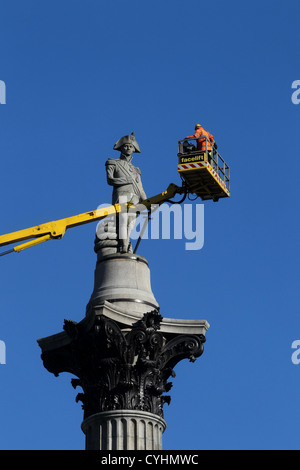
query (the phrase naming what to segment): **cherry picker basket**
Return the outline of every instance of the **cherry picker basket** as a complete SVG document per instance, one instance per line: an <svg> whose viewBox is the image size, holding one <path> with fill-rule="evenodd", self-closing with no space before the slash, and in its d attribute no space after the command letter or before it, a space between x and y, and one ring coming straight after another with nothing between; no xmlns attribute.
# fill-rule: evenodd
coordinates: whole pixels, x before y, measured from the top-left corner
<svg viewBox="0 0 300 470"><path fill-rule="evenodd" d="M186 183L188 187L188 191L198 196L203 200L210 200L217 201L221 198L230 197L230 168L216 150L216 146L211 144L208 140L206 136L202 136L205 138L205 150L200 150L188 141L197 139L181 140L178 141L178 171L180 176ZM208 144L212 149L208 150Z"/></svg>

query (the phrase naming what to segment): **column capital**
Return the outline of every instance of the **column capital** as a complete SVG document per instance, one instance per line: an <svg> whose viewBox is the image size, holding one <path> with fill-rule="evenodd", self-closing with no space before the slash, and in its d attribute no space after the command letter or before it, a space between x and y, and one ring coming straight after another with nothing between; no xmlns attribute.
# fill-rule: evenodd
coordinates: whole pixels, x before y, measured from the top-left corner
<svg viewBox="0 0 300 470"><path fill-rule="evenodd" d="M171 400L168 394L173 384L168 380L175 377L174 366L183 359L194 361L203 354L205 338L203 325L184 330L195 334L187 333L179 327L180 322L170 327L170 321L165 321L158 309L151 310L130 325L120 319L116 321L104 315L105 309L94 308L85 319L78 323L65 319L63 332L37 341L42 349L42 359L47 370L57 376L62 372L69 372L77 377L70 380L74 388L80 386L83 390L76 396L76 401L81 401L84 412L84 420L97 413L120 410L138 410L151 413L163 418L163 405ZM178 333L178 329L184 332Z"/></svg>

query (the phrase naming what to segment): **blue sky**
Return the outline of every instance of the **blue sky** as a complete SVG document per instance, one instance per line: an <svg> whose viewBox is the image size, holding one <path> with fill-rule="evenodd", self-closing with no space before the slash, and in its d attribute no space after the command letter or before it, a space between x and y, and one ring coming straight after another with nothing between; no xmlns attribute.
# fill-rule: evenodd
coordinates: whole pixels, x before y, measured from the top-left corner
<svg viewBox="0 0 300 470"><path fill-rule="evenodd" d="M205 243L200 251L186 251L184 240L144 240L138 250L150 263L152 289L166 318L206 319L210 323L204 355L193 364L185 360L176 367L170 407L164 407L167 426L163 439L163 449L299 449L298 424L300 416L299 399L300 366L292 363L292 341L300 339L299 302L299 138L300 106L292 103L292 82L299 79L299 2L270 0L246 2L214 0L159 1L57 0L40 2L36 0L0 0L0 79L6 83L6 105L0 105L1 203L0 234L6 233L90 210L111 199L111 190L106 183L104 163L108 157L118 157L111 147L121 136L134 131L142 151L133 161L141 169L144 188L148 196L162 192L171 182L180 183L177 171L177 140L192 132L197 121L214 134L220 152L231 167L231 199L204 203L205 223ZM84 449L84 436L80 428L83 414L67 373L55 378L44 369L36 339L62 331L64 318L81 321L93 287L93 276L96 259L93 250L95 223L68 231L61 241L51 241L20 253L1 257L0 338L6 345L6 364L0 364L0 449Z"/></svg>

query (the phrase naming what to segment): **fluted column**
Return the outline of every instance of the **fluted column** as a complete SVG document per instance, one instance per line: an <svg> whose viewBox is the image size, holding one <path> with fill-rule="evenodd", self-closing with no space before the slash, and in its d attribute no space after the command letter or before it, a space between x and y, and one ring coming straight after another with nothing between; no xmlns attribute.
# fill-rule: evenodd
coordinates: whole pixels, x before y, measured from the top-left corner
<svg viewBox="0 0 300 470"><path fill-rule="evenodd" d="M137 410L117 410L98 413L93 415L84 420L81 427L86 437L86 450L162 450L162 435L166 427L164 419L151 413Z"/></svg>

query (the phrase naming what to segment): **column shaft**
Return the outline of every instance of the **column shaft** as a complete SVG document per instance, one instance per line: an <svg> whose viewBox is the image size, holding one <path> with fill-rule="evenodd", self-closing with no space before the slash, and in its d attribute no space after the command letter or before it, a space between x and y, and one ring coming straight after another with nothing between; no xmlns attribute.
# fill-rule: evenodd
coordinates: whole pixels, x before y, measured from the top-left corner
<svg viewBox="0 0 300 470"><path fill-rule="evenodd" d="M122 410L98 413L93 415L84 420L82 424L82 429L86 437L86 450L162 450L162 435L166 427L165 421L158 416L144 411Z"/></svg>

